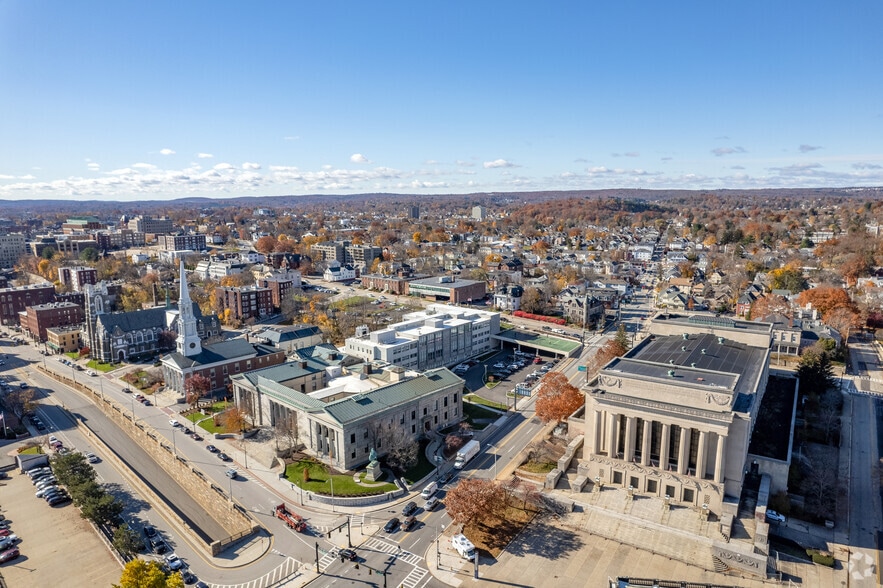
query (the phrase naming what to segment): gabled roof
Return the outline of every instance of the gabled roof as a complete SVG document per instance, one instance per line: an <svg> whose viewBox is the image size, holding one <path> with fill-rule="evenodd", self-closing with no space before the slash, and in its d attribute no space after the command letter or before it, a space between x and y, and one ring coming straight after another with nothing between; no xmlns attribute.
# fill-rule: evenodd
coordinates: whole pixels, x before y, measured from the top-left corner
<svg viewBox="0 0 883 588"><path fill-rule="evenodd" d="M233 339L216 344L203 346L202 351L198 354L186 357L177 352L171 353L164 357L163 360L173 363L181 369L213 364L281 352L268 346L251 344L243 339Z"/></svg>
<svg viewBox="0 0 883 588"><path fill-rule="evenodd" d="M169 308L163 306L146 309L96 315L97 323L108 332L112 332L117 326L124 332L131 332L151 328L166 328L166 310L176 310L176 304ZM194 301L193 306L193 312L198 321L203 318L198 305Z"/></svg>

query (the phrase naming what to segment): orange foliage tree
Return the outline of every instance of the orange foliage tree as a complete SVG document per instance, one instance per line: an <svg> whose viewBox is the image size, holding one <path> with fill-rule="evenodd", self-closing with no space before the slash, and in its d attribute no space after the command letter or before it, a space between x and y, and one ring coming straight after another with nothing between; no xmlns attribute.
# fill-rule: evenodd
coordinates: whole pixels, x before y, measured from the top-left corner
<svg viewBox="0 0 883 588"><path fill-rule="evenodd" d="M535 410L538 417L545 422L555 421L561 422L583 405L585 401L582 393L570 383L565 375L559 372L551 372L543 378L537 397Z"/></svg>
<svg viewBox="0 0 883 588"><path fill-rule="evenodd" d="M209 379L201 374L196 373L185 381L185 397L186 401L192 408L196 406L201 398L207 394L211 389L211 383Z"/></svg>
<svg viewBox="0 0 883 588"><path fill-rule="evenodd" d="M848 293L842 288L831 286L819 286L819 287L801 292L797 299L798 303L802 305L810 304L821 313L823 319L827 320L826 316L833 310L840 307L847 308L854 311L854 305Z"/></svg>

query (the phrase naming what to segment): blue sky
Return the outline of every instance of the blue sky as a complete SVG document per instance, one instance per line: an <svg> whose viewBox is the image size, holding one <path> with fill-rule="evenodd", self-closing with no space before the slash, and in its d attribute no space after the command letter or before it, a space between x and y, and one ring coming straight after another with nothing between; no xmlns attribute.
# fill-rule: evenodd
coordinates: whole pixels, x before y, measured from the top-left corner
<svg viewBox="0 0 883 588"><path fill-rule="evenodd" d="M627 187L688 189L883 185L883 3L873 0L844 3L816 2L447 2L123 2L0 0L0 199L83 198L134 201L181 197L375 192L446 193Z"/></svg>

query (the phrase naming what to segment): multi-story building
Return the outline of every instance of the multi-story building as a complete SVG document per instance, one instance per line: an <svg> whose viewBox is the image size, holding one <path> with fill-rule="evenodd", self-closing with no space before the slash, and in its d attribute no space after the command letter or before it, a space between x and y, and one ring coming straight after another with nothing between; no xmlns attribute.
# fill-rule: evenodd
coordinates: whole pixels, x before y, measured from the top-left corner
<svg viewBox="0 0 883 588"><path fill-rule="evenodd" d="M120 288L102 281L95 285L85 285L85 313L84 342L90 347L93 358L106 362L120 362L131 358L153 356L171 346L170 334L177 328L180 307L176 308L172 304L127 312L112 312ZM190 302L189 314L195 317L197 335L203 339L220 335L220 323L216 314L203 316L195 303Z"/></svg>
<svg viewBox="0 0 883 588"><path fill-rule="evenodd" d="M98 282L96 269L84 266L76 266L74 267L62 267L58 268L59 280L63 285L70 288L75 291L82 291L86 283L94 285Z"/></svg>
<svg viewBox="0 0 883 588"><path fill-rule="evenodd" d="M441 302L449 302L455 304L465 304L483 299L486 295L486 283L482 281L463 279L453 276L438 276L436 277L414 280L407 283L407 294L419 296Z"/></svg>
<svg viewBox="0 0 883 588"><path fill-rule="evenodd" d="M24 329L37 341L44 342L47 338L46 328L80 326L84 320L84 309L78 305L70 302L53 302L27 307L25 311Z"/></svg>
<svg viewBox="0 0 883 588"><path fill-rule="evenodd" d="M264 277L257 279L257 286L270 289L271 295L271 299L274 310L281 311L282 301L287 298L293 289L301 287L301 275L299 271L292 270L287 272Z"/></svg>
<svg viewBox="0 0 883 588"><path fill-rule="evenodd" d="M28 252L27 241L25 236L20 233L11 233L0 235L0 268L12 268L17 262L20 257Z"/></svg>
<svg viewBox="0 0 883 588"><path fill-rule="evenodd" d="M369 361L382 361L408 369L425 370L454 364L491 350L494 345L493 336L500 332L500 313L435 304L423 310L405 315L402 321L383 329L347 339L345 349L347 354Z"/></svg>
<svg viewBox="0 0 883 588"><path fill-rule="evenodd" d="M69 235L80 233L90 233L94 231L106 228L106 225L96 217L92 216L85 216L81 217L74 217L68 218L66 222L62 224L62 233Z"/></svg>
<svg viewBox="0 0 883 588"><path fill-rule="evenodd" d="M485 207L481 206L474 206L472 209L472 218L479 221L484 221L487 217L487 212Z"/></svg>
<svg viewBox="0 0 883 588"><path fill-rule="evenodd" d="M603 324L605 315L605 308L604 303L593 297L588 295L578 296L569 296L562 298L561 303L565 318L569 322L576 325L588 328L596 328L599 324Z"/></svg>
<svg viewBox="0 0 883 588"><path fill-rule="evenodd" d="M497 308L504 311L514 311L519 310L524 291L521 286L515 285L503 284L494 292L493 305Z"/></svg>
<svg viewBox="0 0 883 588"><path fill-rule="evenodd" d="M345 263L354 265L359 268L370 268L376 259L382 258L383 251L382 247L360 244L353 244L346 247L345 253L346 255Z"/></svg>
<svg viewBox="0 0 883 588"><path fill-rule="evenodd" d="M228 308L231 312L231 318L242 321L252 318L257 320L270 316L273 312L273 302L271 289L254 286L244 287L219 287L215 288L217 308L221 314Z"/></svg>
<svg viewBox="0 0 883 588"><path fill-rule="evenodd" d="M337 261L343 264L346 260L346 247L351 243L348 241L340 241L330 242L331 241L314 244L311 249L312 256L315 261Z"/></svg>
<svg viewBox="0 0 883 588"><path fill-rule="evenodd" d="M147 215L139 215L128 221L128 228L136 232L158 235L173 233L176 229L172 220L166 217L155 218Z"/></svg>
<svg viewBox="0 0 883 588"><path fill-rule="evenodd" d="M56 353L70 353L78 350L82 347L81 338L82 329L80 325L63 326L46 329L46 345Z"/></svg>
<svg viewBox="0 0 883 588"><path fill-rule="evenodd" d="M4 325L19 325L20 313L24 312L26 307L49 303L55 301L55 286L49 283L0 289L0 321Z"/></svg>
<svg viewBox="0 0 883 588"><path fill-rule="evenodd" d="M463 380L444 368L432 370L422 374L396 367L378 369L370 364L359 364L348 369L305 359L232 377L234 396L238 406L248 411L256 425L283 427L296 431L304 451L339 470L351 470L368 462L372 448L381 456L398 443L413 442L431 432L453 425L462 419L462 400Z"/></svg>
<svg viewBox="0 0 883 588"><path fill-rule="evenodd" d="M123 249L133 247L141 247L145 245L145 234L142 232L138 232L128 229L122 229L113 231L99 231L95 233L95 238L101 250L106 250Z"/></svg>
<svg viewBox="0 0 883 588"><path fill-rule="evenodd" d="M181 235L161 235L157 237L157 242L160 248L166 251L180 251L184 250L197 251L202 251L206 250L206 236L203 234L183 234Z"/></svg>
<svg viewBox="0 0 883 588"><path fill-rule="evenodd" d="M192 303L189 294L183 262L180 263L180 294L178 306L181 310L176 319L177 327L176 351L162 357L161 361L166 388L182 395L186 394L187 381L196 374L206 377L211 385L211 392L225 389L230 383L230 378L235 375L285 362L285 351L261 345L254 345L242 339L234 339L211 345L203 345L198 329L198 319L193 310L199 307Z"/></svg>
<svg viewBox="0 0 883 588"><path fill-rule="evenodd" d="M651 335L622 357L613 359L604 367L586 397L584 454L577 471L587 479L644 494L669 498L673 504L704 505L714 513L735 515L746 469L749 444L768 379L772 325L709 315L660 315L651 323ZM787 465L773 483L773 490L787 484Z"/></svg>

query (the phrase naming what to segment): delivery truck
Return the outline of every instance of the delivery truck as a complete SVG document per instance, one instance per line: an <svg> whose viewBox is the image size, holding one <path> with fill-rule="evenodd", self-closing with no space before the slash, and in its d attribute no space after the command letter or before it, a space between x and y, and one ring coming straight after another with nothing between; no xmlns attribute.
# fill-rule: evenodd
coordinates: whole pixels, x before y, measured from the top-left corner
<svg viewBox="0 0 883 588"><path fill-rule="evenodd" d="M457 453L454 465L455 469L461 469L474 457L479 453L480 447L480 443L476 440L471 440L460 449Z"/></svg>

